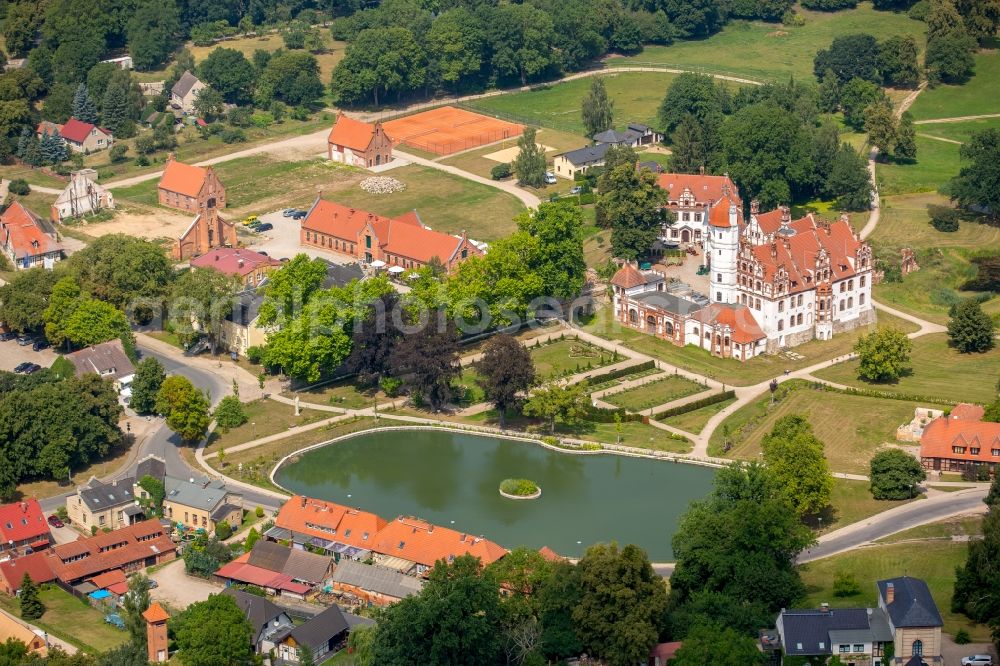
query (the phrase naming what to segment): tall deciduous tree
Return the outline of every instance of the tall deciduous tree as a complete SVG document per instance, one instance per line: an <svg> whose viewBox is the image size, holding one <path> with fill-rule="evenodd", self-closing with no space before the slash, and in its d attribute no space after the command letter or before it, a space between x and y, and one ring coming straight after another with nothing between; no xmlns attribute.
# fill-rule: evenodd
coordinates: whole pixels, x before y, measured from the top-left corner
<svg viewBox="0 0 1000 666"><path fill-rule="evenodd" d="M199 67L200 78L206 83L221 94L226 102L239 105L247 104L252 101L253 91L258 75L257 71L242 53L234 49L220 47L212 50Z"/></svg>
<svg viewBox="0 0 1000 666"><path fill-rule="evenodd" d="M824 444L813 433L811 425L801 416L794 415L784 417L776 422L772 430L763 440L762 447L764 460L770 472L795 509L799 516L814 515L826 508L830 503L834 483L824 453Z"/></svg>
<svg viewBox="0 0 1000 666"><path fill-rule="evenodd" d="M611 241L613 254L617 257L633 260L646 255L654 242L660 235L668 214L663 207L666 202L667 192L659 187L653 174L647 170L637 171L633 163L624 163L604 174L597 204L598 220L612 228Z"/></svg>
<svg viewBox="0 0 1000 666"><path fill-rule="evenodd" d="M522 212L515 219L519 231L530 235L536 242L536 251L533 256L527 258L528 264L542 279L544 296L565 299L573 298L580 294L585 282L587 269L583 251L583 218L579 207L567 202L544 202L535 210Z"/></svg>
<svg viewBox="0 0 1000 666"><path fill-rule="evenodd" d="M914 87L919 83L920 75L918 60L918 50L916 39L912 36L895 35L889 38L879 44L878 51L877 65L883 81L887 85L907 88Z"/></svg>
<svg viewBox="0 0 1000 666"><path fill-rule="evenodd" d="M926 475L919 460L902 450L890 448L881 450L873 456L870 462L870 489L874 498L878 500L904 500L914 498L917 494L919 482L925 479Z"/></svg>
<svg viewBox="0 0 1000 666"><path fill-rule="evenodd" d="M746 635L742 635L730 627L702 624L697 626L685 636L682 644L670 666L701 666L708 664L723 666L752 666L764 663L764 654L758 649L755 641Z"/></svg>
<svg viewBox="0 0 1000 666"><path fill-rule="evenodd" d="M862 130L865 120L865 111L870 105L878 103L884 99L884 92L874 83L856 76L843 84L840 90L840 106L844 113L845 122L855 129Z"/></svg>
<svg viewBox="0 0 1000 666"><path fill-rule="evenodd" d="M382 27L363 30L348 45L344 58L334 70L330 86L341 104L355 104L370 98L377 107L391 95L398 99L404 94L421 89L426 82L427 70L423 51L410 30L404 27Z"/></svg>
<svg viewBox="0 0 1000 666"><path fill-rule="evenodd" d="M253 662L252 642L253 630L245 616L231 596L217 594L210 596L207 600L190 605L185 611L171 619L170 626L176 637L178 648L183 652L185 663L189 666L217 666L221 664L245 664Z"/></svg>
<svg viewBox="0 0 1000 666"><path fill-rule="evenodd" d="M534 383L535 371L530 354L527 349L514 338L505 334L499 334L490 339L484 349L482 360L476 365L483 377L482 385L487 399L493 403L499 414L501 428L505 423L505 412L517 404L519 394L526 391Z"/></svg>
<svg viewBox="0 0 1000 666"><path fill-rule="evenodd" d="M872 188L867 159L863 154L845 141L836 152L830 165L824 190L830 196L836 198L836 205L840 210L857 211L870 210L872 202Z"/></svg>
<svg viewBox="0 0 1000 666"><path fill-rule="evenodd" d="M518 180L518 184L533 187L541 187L544 183L546 162L544 153L536 143L536 129L530 126L525 128L517 143L519 151L512 165Z"/></svg>
<svg viewBox="0 0 1000 666"><path fill-rule="evenodd" d="M991 350L995 345L995 330L991 317L983 311L979 301L975 299L967 299L953 308L948 325L948 335L950 345L959 351L965 353L981 353Z"/></svg>
<svg viewBox="0 0 1000 666"><path fill-rule="evenodd" d="M147 307L158 306L160 298L166 294L168 286L174 277L174 270L161 247L154 243L124 234L112 234L103 236L72 256L68 262L69 266L78 279L82 290L93 297L110 303L125 310L135 312L141 301Z"/></svg>
<svg viewBox="0 0 1000 666"><path fill-rule="evenodd" d="M131 637L132 642L145 647L147 636L146 622L142 615L149 607L151 602L150 595L151 584L149 579L144 574L140 573L130 577L128 583L128 592L122 597L122 605L126 627Z"/></svg>
<svg viewBox="0 0 1000 666"><path fill-rule="evenodd" d="M869 144L878 148L881 152L888 154L892 152L896 141L897 135L896 119L891 106L886 99L881 102L870 105L865 109L864 129L868 134Z"/></svg>
<svg viewBox="0 0 1000 666"><path fill-rule="evenodd" d="M140 3L131 15L126 30L129 51L137 70L144 71L154 69L165 63L180 41L180 17L175 0L147 0Z"/></svg>
<svg viewBox="0 0 1000 666"><path fill-rule="evenodd" d="M814 58L814 72L817 79L821 79L827 70L832 70L842 84L854 78L860 78L872 82L881 81L878 68L879 46L875 37L868 34L860 33L836 37L828 49L821 49Z"/></svg>
<svg viewBox="0 0 1000 666"><path fill-rule="evenodd" d="M904 112L901 117L898 125L894 151L894 157L900 160L909 161L915 160L917 155L916 134L912 116L909 112Z"/></svg>
<svg viewBox="0 0 1000 666"><path fill-rule="evenodd" d="M364 314L354 325L352 331L352 350L347 362L349 369L358 374L362 383L377 383L384 377L391 375L393 370L391 359L393 351L404 334L395 323L401 314L399 296L394 290L369 304Z"/></svg>
<svg viewBox="0 0 1000 666"><path fill-rule="evenodd" d="M162 364L154 357L145 357L137 364L135 376L131 386L132 390L132 397L129 406L139 414L149 414L154 411L158 392L166 376Z"/></svg>
<svg viewBox="0 0 1000 666"><path fill-rule="evenodd" d="M583 389L583 385L577 384L565 386L553 383L534 391L524 405L524 414L545 419L549 422L550 433L554 433L557 419L561 420L565 426L572 428L576 426L585 414L588 403L588 399Z"/></svg>
<svg viewBox="0 0 1000 666"><path fill-rule="evenodd" d="M1000 631L1000 507L995 504L990 506L982 524L983 538L970 540L965 565L956 567L956 577L951 611L962 612L974 621L989 624L995 637Z"/></svg>
<svg viewBox="0 0 1000 666"><path fill-rule="evenodd" d="M620 551L616 544L608 545L601 544L590 547L578 564L581 595L573 614L583 646L591 654L599 656L611 666L632 666L647 659L651 648L656 644L659 633L659 625L667 604L666 588L661 578L654 571L645 552L635 545L627 545Z"/></svg>
<svg viewBox="0 0 1000 666"><path fill-rule="evenodd" d="M596 76L592 78L590 89L581 102L581 113L587 137L592 137L596 134L613 128L613 111L614 103L608 96L604 82L601 77Z"/></svg>
<svg viewBox="0 0 1000 666"><path fill-rule="evenodd" d="M206 434L210 419L208 398L185 377L180 375L169 376L163 383L157 395L156 410L166 417L167 426L184 440L190 442L199 440Z"/></svg>
<svg viewBox="0 0 1000 666"><path fill-rule="evenodd" d="M440 85L452 91L457 91L464 87L477 84L483 66L485 46L484 26L478 22L472 12L467 7L459 6L443 12L434 19L426 39L427 57L430 62L428 74Z"/></svg>
<svg viewBox="0 0 1000 666"><path fill-rule="evenodd" d="M392 354L392 362L404 379L405 385L428 403L433 410L439 410L451 397L451 381L459 375L461 371L458 359L458 337L454 322L448 318L442 323L439 318L432 316L428 324L402 338L396 346Z"/></svg>
<svg viewBox="0 0 1000 666"><path fill-rule="evenodd" d="M188 341L200 334L206 335L212 343L212 351L215 353L225 320L233 311L233 295L240 283L232 277L210 268L192 268L178 277L172 286L169 308L169 316L175 331Z"/></svg>
<svg viewBox="0 0 1000 666"><path fill-rule="evenodd" d="M859 373L862 378L872 382L892 382L900 377L909 360L912 344L908 337L896 328L880 326L875 332L859 337L854 348L860 362Z"/></svg>
<svg viewBox="0 0 1000 666"><path fill-rule="evenodd" d="M960 155L967 164L961 168L959 175L952 179L950 186L952 200L957 202L962 208L975 210L978 214L992 221L1000 220L1000 129L987 129L973 134L967 142L960 147Z"/></svg>

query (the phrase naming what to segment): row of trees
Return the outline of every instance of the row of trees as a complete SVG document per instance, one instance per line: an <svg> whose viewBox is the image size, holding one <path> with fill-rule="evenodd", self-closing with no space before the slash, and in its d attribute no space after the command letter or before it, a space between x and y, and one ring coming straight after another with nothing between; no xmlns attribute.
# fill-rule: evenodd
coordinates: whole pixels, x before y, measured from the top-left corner
<svg viewBox="0 0 1000 666"><path fill-rule="evenodd" d="M728 172L739 186L744 198L758 198L763 209L814 198L836 199L839 208L847 210L867 210L870 206L871 187L864 155L840 140L837 128L831 123L820 123L820 95L815 86L801 82L745 87L734 93L705 75L686 73L678 76L669 87L660 108L659 121L672 145L671 170L695 174L702 168L711 173Z"/></svg>
<svg viewBox="0 0 1000 666"><path fill-rule="evenodd" d="M991 629L994 640L1000 638L1000 557L1000 474L994 480L984 501L988 507L988 511L982 522L983 538L970 540L965 564L956 567L956 578L952 600L952 612L962 612L975 622L987 624Z"/></svg>

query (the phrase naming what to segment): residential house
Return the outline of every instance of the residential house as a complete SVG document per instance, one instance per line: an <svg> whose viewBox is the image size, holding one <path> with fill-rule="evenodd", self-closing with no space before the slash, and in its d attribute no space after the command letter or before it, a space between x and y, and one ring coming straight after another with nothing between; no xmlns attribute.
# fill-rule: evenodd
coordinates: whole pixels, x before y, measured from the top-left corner
<svg viewBox="0 0 1000 666"><path fill-rule="evenodd" d="M244 287L252 288L260 284L270 272L276 270L282 266L281 262L266 255L249 249L227 248L217 248L189 261L190 265L195 268L210 268L231 277L237 278Z"/></svg>
<svg viewBox="0 0 1000 666"><path fill-rule="evenodd" d="M667 666L671 660L675 657L677 652L682 645L681 641L661 643L656 645L651 649L647 665L650 666Z"/></svg>
<svg viewBox="0 0 1000 666"><path fill-rule="evenodd" d="M381 122L370 124L350 118L340 111L328 137L328 159L353 166L367 168L391 162L393 145L391 138L385 133Z"/></svg>
<svg viewBox="0 0 1000 666"><path fill-rule="evenodd" d="M135 368L125 351L121 340L116 338L112 340L85 348L65 355L65 358L73 364L77 377L90 373L95 373L103 379L111 380L119 392L127 391L134 377Z"/></svg>
<svg viewBox="0 0 1000 666"><path fill-rule="evenodd" d="M326 501L300 496L294 496L283 504L275 519L275 525L264 534L265 538L275 541L289 541L296 549L319 548L332 555L341 563L342 558L359 559L367 555L378 532L386 526L387 521L375 514Z"/></svg>
<svg viewBox="0 0 1000 666"><path fill-rule="evenodd" d="M302 598L311 591L321 586L331 572L332 558L305 550L290 548L271 541L260 540L256 543L250 552L225 565L215 572L215 577L225 584L250 584L263 588L270 594Z"/></svg>
<svg viewBox="0 0 1000 666"><path fill-rule="evenodd" d="M456 236L432 230L423 223L416 210L392 219L325 200L318 197L301 223L300 241L302 245L352 257L367 264L380 260L392 270L397 267L401 269L415 269L430 263L435 257L450 272L462 261L471 256L483 254L482 250L463 233Z"/></svg>
<svg viewBox="0 0 1000 666"><path fill-rule="evenodd" d="M287 611L265 598L233 587L227 587L221 594L232 598L243 613L252 628L252 644L256 654L267 654L277 646L277 642L286 636L296 626Z"/></svg>
<svg viewBox="0 0 1000 666"><path fill-rule="evenodd" d="M162 482L166 476L166 467L164 459L152 454L149 454L139 461L137 465L135 475L136 485L134 489L135 495L138 498L149 499L148 494L139 484L145 476L149 476Z"/></svg>
<svg viewBox="0 0 1000 666"><path fill-rule="evenodd" d="M941 632L943 621L927 585L922 579L905 576L876 582L879 595L879 609L886 613L893 634L894 650L893 665L910 664L912 656L931 664L942 664Z"/></svg>
<svg viewBox="0 0 1000 666"><path fill-rule="evenodd" d="M376 536L371 548L374 554L373 562L402 572L421 576L431 569L437 561L450 562L462 555L472 555L479 558L484 566L500 559L507 554L506 549L485 538L462 533L452 529L435 525L416 518L400 516L385 526Z"/></svg>
<svg viewBox="0 0 1000 666"><path fill-rule="evenodd" d="M285 638L278 643L277 650L278 659L288 663L297 664L301 659L303 647L307 647L313 655L313 663L321 663L345 646L350 627L344 612L335 605L332 605L303 624L293 628Z"/></svg>
<svg viewBox="0 0 1000 666"><path fill-rule="evenodd" d="M49 527L38 501L32 497L28 499L0 506L0 556L29 549L35 551L43 549L49 545L51 538Z"/></svg>
<svg viewBox="0 0 1000 666"><path fill-rule="evenodd" d="M625 146L635 148L661 143L664 139L664 135L652 128L642 123L629 123L625 131L619 132L613 128L593 135L593 140L599 144L607 144L617 146Z"/></svg>
<svg viewBox="0 0 1000 666"><path fill-rule="evenodd" d="M165 495L163 506L163 515L174 523L188 529L203 530L209 534L213 534L218 524L226 522L235 527L242 523L243 510L242 505L242 495L229 490L223 481L210 479L180 479L165 475L164 481Z"/></svg>
<svg viewBox="0 0 1000 666"><path fill-rule="evenodd" d="M53 222L61 222L69 218L73 218L92 214L101 210L114 209L115 205L114 197L110 190L97 183L97 172L93 169L84 169L70 173L70 181L51 207L51 212L50 216Z"/></svg>
<svg viewBox="0 0 1000 666"><path fill-rule="evenodd" d="M214 573L216 580L228 587L234 584L252 585L260 588L270 595L287 597L295 599L304 599L306 595L312 591L312 586L297 582L289 575L249 564L250 553L245 553L232 561L224 565Z"/></svg>
<svg viewBox="0 0 1000 666"><path fill-rule="evenodd" d="M43 657L47 655L48 649L46 639L41 636L12 616L6 613L0 613L0 645L12 640L24 644L27 648L29 654L36 656Z"/></svg>
<svg viewBox="0 0 1000 666"><path fill-rule="evenodd" d="M176 558L176 546L171 540L160 521L154 519L140 522L106 533L100 532L91 537L82 537L75 541L56 545L45 551L48 561L57 578L65 585L74 585L104 573L117 569L129 574L154 565L170 561Z"/></svg>
<svg viewBox="0 0 1000 666"><path fill-rule="evenodd" d="M978 405L963 403L953 408L949 414L939 416L924 427L920 440L920 460L927 470L960 472L985 464L995 475L1000 465L1000 423L983 422L984 408Z"/></svg>
<svg viewBox="0 0 1000 666"><path fill-rule="evenodd" d="M38 267L52 269L55 263L63 258L63 246L59 243L55 229L47 222L28 209L19 201L15 200L0 216L0 249L17 271Z"/></svg>
<svg viewBox="0 0 1000 666"><path fill-rule="evenodd" d="M391 605L406 597L419 594L424 584L422 579L404 575L394 569L344 559L337 565L331 579L331 585L334 592L343 594L349 598L358 600L368 605L383 606Z"/></svg>
<svg viewBox="0 0 1000 666"><path fill-rule="evenodd" d="M74 118L70 118L62 127L60 134L65 144L73 151L85 154L110 148L114 143L114 136L110 130Z"/></svg>
<svg viewBox="0 0 1000 666"><path fill-rule="evenodd" d="M130 477L112 481L109 485L92 476L87 485L77 488L77 494L67 497L66 506L70 521L85 530L98 529L116 529L130 525L142 519L142 509L137 504L133 493L134 479Z"/></svg>
<svg viewBox="0 0 1000 666"><path fill-rule="evenodd" d="M28 574L32 581L37 584L47 583L56 579L56 575L52 569L47 551L43 550L18 557L14 557L0 562L0 591L10 596L15 596L19 590L25 574Z"/></svg>
<svg viewBox="0 0 1000 666"><path fill-rule="evenodd" d="M170 101L171 107L179 110L186 114L190 114L194 112L194 104L197 99L199 91L208 87L189 71L185 70L183 74L171 88Z"/></svg>
<svg viewBox="0 0 1000 666"><path fill-rule="evenodd" d="M219 335L219 345L242 356L246 356L249 347L265 345L269 330L258 323L260 305L264 302L263 294L253 289L248 289L235 295L233 306L230 312L222 322Z"/></svg>
<svg viewBox="0 0 1000 666"><path fill-rule="evenodd" d="M559 154L554 157L553 167L555 175L572 180L578 173L582 173L593 167L603 166L607 152L613 145L609 143L600 143Z"/></svg>

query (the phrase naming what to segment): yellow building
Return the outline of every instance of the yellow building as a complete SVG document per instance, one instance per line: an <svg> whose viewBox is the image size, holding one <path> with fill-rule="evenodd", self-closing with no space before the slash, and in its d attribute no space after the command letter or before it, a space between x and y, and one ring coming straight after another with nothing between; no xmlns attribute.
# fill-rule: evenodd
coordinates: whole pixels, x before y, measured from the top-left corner
<svg viewBox="0 0 1000 666"><path fill-rule="evenodd" d="M242 523L242 495L230 492L222 481L207 479L179 479L167 476L164 479L165 498L163 504L163 516L174 523L190 529L202 529L211 534L215 532L218 524L226 522L235 527Z"/></svg>
<svg viewBox="0 0 1000 666"><path fill-rule="evenodd" d="M913 656L921 657L926 663L941 663L941 631L943 621L926 583L921 579L904 576L877 582L879 594L879 607L886 612L894 637L894 656L893 664L907 664Z"/></svg>
<svg viewBox="0 0 1000 666"><path fill-rule="evenodd" d="M70 521L88 531L93 527L101 530L106 528L111 530L126 526L143 519L143 511L136 503L134 493L134 479L130 477L106 484L92 477L86 486L79 487L76 494L67 498L66 507Z"/></svg>

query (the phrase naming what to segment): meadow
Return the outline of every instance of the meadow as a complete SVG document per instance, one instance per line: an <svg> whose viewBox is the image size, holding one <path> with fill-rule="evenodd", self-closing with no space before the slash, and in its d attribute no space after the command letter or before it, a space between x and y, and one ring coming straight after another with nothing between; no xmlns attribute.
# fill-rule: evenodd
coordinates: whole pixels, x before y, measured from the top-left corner
<svg viewBox="0 0 1000 666"><path fill-rule="evenodd" d="M975 57L975 75L963 85L941 85L923 91L909 110L917 120L1000 113L1000 97L997 93L997 82L1000 78L1000 50L979 52Z"/></svg>

